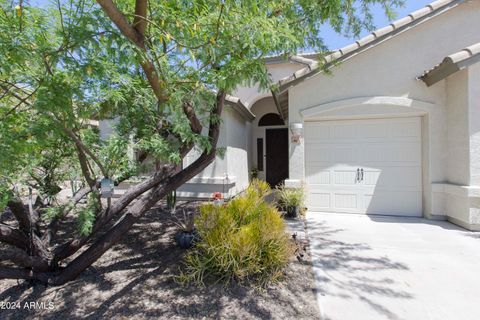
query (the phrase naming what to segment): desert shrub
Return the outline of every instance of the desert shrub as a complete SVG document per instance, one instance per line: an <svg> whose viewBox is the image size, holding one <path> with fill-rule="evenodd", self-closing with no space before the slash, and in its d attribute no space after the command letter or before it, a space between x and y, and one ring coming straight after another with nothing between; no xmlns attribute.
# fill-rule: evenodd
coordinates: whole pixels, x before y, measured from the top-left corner
<svg viewBox="0 0 480 320"><path fill-rule="evenodd" d="M234 280L238 282L252 282L262 285L280 278L282 270L287 264L292 253L292 245L288 236L285 231L285 226L280 214L273 206L264 201L264 197L270 191L267 183L254 180L243 195L222 206L218 206L210 203L200 206L200 213L196 219L196 225L200 235L200 240L193 251L186 254L185 265L179 278L182 282L191 282L202 285L208 278L225 283Z"/></svg>

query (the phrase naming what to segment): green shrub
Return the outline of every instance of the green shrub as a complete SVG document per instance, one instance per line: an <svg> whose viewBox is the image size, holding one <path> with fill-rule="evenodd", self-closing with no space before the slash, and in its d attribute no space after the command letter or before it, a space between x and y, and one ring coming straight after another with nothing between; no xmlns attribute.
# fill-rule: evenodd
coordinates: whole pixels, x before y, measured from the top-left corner
<svg viewBox="0 0 480 320"><path fill-rule="evenodd" d="M200 240L193 251L189 252L185 258L185 266L179 279L184 282L191 282L202 285L206 279L210 278L227 284L233 280L240 282L250 281L262 285L275 280L282 274L282 270L287 264L292 253L292 245L286 232L284 222L279 213L274 207L264 201L265 195L270 191L268 185L264 182L254 180L243 195L222 206L217 206L210 203L200 206L200 213L196 219L196 225L200 235Z"/></svg>
<svg viewBox="0 0 480 320"><path fill-rule="evenodd" d="M293 206L304 207L305 193L303 188L292 188L280 187L282 188L278 188L278 192L277 197L278 197L280 206L286 207Z"/></svg>

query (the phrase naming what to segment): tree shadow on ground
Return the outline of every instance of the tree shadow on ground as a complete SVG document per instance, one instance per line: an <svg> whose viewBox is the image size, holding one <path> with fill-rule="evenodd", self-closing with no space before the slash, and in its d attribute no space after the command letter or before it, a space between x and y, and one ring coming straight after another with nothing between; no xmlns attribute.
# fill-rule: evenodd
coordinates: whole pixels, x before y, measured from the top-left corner
<svg viewBox="0 0 480 320"><path fill-rule="evenodd" d="M309 219L307 224L311 240L311 246L313 251L312 258L317 281L319 285L319 301L327 299L333 303L344 303L346 308L349 303L356 301L361 301L363 305L374 310L381 319L400 319L395 313L382 303L387 299L396 299L400 304L403 300L414 298L413 294L406 289L403 283L399 283L392 275L401 272L410 272L406 264L395 261L386 256L378 255L368 244L352 241L343 241L339 235L349 231L337 228L321 219Z"/></svg>
<svg viewBox="0 0 480 320"><path fill-rule="evenodd" d="M111 249L91 267L81 274L79 278L65 285L57 287L48 287L9 280L0 283L0 301L41 302L53 302L55 307L51 310L43 308L35 310L0 310L0 319L103 319L107 318L124 319L158 319L162 318L179 319L221 318L236 319L289 319L294 318L317 319L319 315L315 297L315 284L309 260L304 263L293 261L286 271L286 281L264 289L255 289L234 284L227 287L220 285L209 285L205 287L183 286L175 281L185 251L176 247L173 238L177 229L174 217L161 206L155 208L130 230L124 240ZM177 206L177 216L182 210L195 211L198 203L185 202Z"/></svg>

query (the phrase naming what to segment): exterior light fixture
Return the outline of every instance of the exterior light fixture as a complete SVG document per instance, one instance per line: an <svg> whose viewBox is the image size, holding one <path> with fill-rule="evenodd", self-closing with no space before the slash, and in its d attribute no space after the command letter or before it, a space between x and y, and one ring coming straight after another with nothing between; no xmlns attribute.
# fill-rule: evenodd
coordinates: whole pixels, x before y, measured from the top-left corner
<svg viewBox="0 0 480 320"><path fill-rule="evenodd" d="M302 135L303 129L303 124L301 123L292 123L290 124L291 136L291 142L294 143L300 143L300 139Z"/></svg>

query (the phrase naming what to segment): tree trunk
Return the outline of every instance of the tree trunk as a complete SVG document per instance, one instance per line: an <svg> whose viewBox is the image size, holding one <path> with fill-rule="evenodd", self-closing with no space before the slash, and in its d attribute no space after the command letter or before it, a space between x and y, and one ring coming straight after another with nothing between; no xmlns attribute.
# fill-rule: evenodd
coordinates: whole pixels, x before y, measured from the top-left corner
<svg viewBox="0 0 480 320"><path fill-rule="evenodd" d="M209 129L209 136L212 141L213 147L210 153L204 153L192 164L171 177L167 180L165 184L159 185L140 198L116 224L105 234L84 252L71 262L59 275L49 279L48 283L55 285L61 285L76 278L82 272L99 258L125 235L134 223L147 211L160 200L168 194L179 187L199 173L215 159L216 153L216 146L219 134L219 124L212 124ZM217 97L217 101L214 112L215 114L220 115L223 109L225 94L221 92Z"/></svg>
<svg viewBox="0 0 480 320"><path fill-rule="evenodd" d="M54 219L43 235L36 223L40 221L37 213L30 207L28 211L21 201L13 201L8 204L19 224L19 231L0 223L0 241L18 247L6 258L22 268L0 267L0 279L6 278L36 280L47 284L60 285L74 279L97 260L108 250L125 236L134 223L161 199L199 173L215 159L220 126L219 121L225 101L225 92L221 89L217 94L215 105L210 114L210 122L208 132L211 147L210 151L205 150L197 160L185 169L178 171L175 165L168 164L160 166L152 178L132 188L110 207L98 213L92 233L88 236L78 236L66 243L55 248L52 253L50 246L60 220ZM147 0L136 0L134 23L132 25L126 17L116 6L112 0L97 0L106 14L123 35L148 55L148 48L145 43L145 31L147 27ZM90 190L95 190L96 177L88 161L92 160L106 177L106 171L94 152L87 148L76 133L70 129L61 127L76 145L81 169ZM168 90L165 89L166 82L159 78L160 70L156 69L154 61L147 58L140 64L159 104L169 100ZM200 134L202 127L193 107L186 101L182 107L189 122L192 133ZM63 268L58 268L58 263L68 257L72 256L90 240L94 240L91 245ZM182 159L193 146L185 142L179 149ZM114 225L101 235L101 231L121 213L123 214ZM169 133L173 138L178 139L175 135Z"/></svg>
<svg viewBox="0 0 480 320"><path fill-rule="evenodd" d="M212 147L209 152L205 151L196 161L186 168L177 172L174 165L165 166L163 171L155 175L149 180L134 187L107 211L99 216L92 236L76 239L62 247L54 253L53 258L45 247L45 237L43 242L34 232L28 233L29 239L22 239L22 234L5 225L0 225L0 240L4 239L10 242L29 246L33 245L33 249L26 252L16 252L8 258L19 266L27 267L29 269L7 268L0 268L0 279L6 278L36 280L46 284L57 285L63 284L74 279L97 260L108 250L125 236L134 223L153 206L168 194L179 187L199 173L215 159L220 126L216 119L210 122L208 134ZM58 268L57 262L72 255L88 241L100 232L101 227L122 211L135 199L139 199L130 206L120 219L101 236L94 241L88 248L74 259L64 268ZM24 207L15 202L14 207L23 227L25 227L32 222ZM212 113L212 117L219 117L223 109L226 94L222 91L217 94L216 102Z"/></svg>

